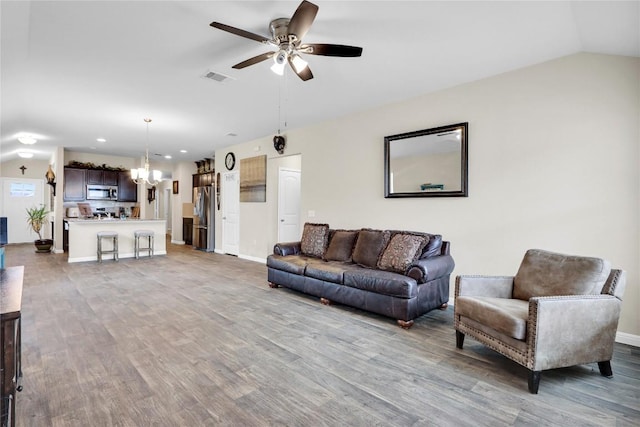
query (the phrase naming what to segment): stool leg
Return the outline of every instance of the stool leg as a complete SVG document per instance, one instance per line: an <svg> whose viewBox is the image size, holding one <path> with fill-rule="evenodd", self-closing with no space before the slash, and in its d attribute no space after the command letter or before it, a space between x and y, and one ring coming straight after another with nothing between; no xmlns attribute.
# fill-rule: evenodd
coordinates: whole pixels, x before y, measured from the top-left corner
<svg viewBox="0 0 640 427"><path fill-rule="evenodd" d="M118 236L115 236L114 239L114 260L117 261L119 260L118 245Z"/></svg>
<svg viewBox="0 0 640 427"><path fill-rule="evenodd" d="M139 236L136 236L134 240L135 240L134 245L134 254L136 259L139 259Z"/></svg>
<svg viewBox="0 0 640 427"><path fill-rule="evenodd" d="M102 240L100 236L98 236L97 239L97 252L98 262L102 263L102 251L101 240Z"/></svg>
<svg viewBox="0 0 640 427"><path fill-rule="evenodd" d="M153 257L153 250L154 252L153 245L154 237L152 236L150 236L149 239L149 251L150 257Z"/></svg>

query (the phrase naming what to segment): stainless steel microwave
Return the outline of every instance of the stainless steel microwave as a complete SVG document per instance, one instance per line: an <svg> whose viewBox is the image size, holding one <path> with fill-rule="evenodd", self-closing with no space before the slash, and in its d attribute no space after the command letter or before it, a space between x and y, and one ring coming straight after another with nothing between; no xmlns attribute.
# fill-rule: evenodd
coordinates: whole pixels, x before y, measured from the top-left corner
<svg viewBox="0 0 640 427"><path fill-rule="evenodd" d="M118 196L118 186L94 185L87 185L87 193L86 200L117 200Z"/></svg>

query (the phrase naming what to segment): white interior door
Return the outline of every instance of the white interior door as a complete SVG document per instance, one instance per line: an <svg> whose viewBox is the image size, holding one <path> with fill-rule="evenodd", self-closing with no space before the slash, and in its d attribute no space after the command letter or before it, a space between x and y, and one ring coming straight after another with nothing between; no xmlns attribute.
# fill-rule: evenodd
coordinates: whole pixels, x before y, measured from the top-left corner
<svg viewBox="0 0 640 427"><path fill-rule="evenodd" d="M222 228L223 252L228 254L239 255L239 209L240 205L239 196L239 175L236 170L235 172L227 172L222 174L222 184L221 188L222 200Z"/></svg>
<svg viewBox="0 0 640 427"><path fill-rule="evenodd" d="M290 242L299 241L301 237L300 226L301 171L292 169L280 168L279 173L278 200L278 242Z"/></svg>
<svg viewBox="0 0 640 427"><path fill-rule="evenodd" d="M1 182L2 186L2 204L0 207L0 216L7 217L8 243L19 243L32 242L38 238L38 235L28 226L26 209L33 207L38 207L44 203L44 180L40 179L32 179L2 178ZM43 238L47 238L51 236L46 232L50 227L47 223L41 232Z"/></svg>

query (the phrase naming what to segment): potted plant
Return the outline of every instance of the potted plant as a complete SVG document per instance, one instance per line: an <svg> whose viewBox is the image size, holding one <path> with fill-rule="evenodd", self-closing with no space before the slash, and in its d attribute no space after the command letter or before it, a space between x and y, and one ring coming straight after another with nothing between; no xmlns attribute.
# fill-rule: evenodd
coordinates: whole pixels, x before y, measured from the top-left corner
<svg viewBox="0 0 640 427"><path fill-rule="evenodd" d="M50 252L53 245L53 239L43 239L41 233L42 228L46 221L49 213L43 204L40 208L34 207L26 209L28 215L27 222L30 225L34 232L38 234L39 239L35 240L34 243L37 249L36 250L37 253L45 253Z"/></svg>

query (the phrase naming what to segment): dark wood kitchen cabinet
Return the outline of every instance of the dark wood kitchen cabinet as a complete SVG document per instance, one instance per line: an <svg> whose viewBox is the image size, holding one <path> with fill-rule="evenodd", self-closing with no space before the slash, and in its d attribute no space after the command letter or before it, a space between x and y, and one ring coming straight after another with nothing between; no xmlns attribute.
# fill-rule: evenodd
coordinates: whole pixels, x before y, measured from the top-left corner
<svg viewBox="0 0 640 427"><path fill-rule="evenodd" d="M118 173L118 201L125 202L137 202L137 184L133 182L131 178L130 171L123 171Z"/></svg>
<svg viewBox="0 0 640 427"><path fill-rule="evenodd" d="M21 391L22 372L21 367L21 305L24 270L24 266L18 266L0 269L0 295L2 302L0 306L0 368L0 385L0 425L11 427L15 426L16 391Z"/></svg>
<svg viewBox="0 0 640 427"><path fill-rule="evenodd" d="M90 185L94 184L97 185L110 185L117 186L119 179L119 172L117 171L89 169L87 169L87 184Z"/></svg>
<svg viewBox="0 0 640 427"><path fill-rule="evenodd" d="M84 201L86 198L86 177L87 169L81 169L65 167L64 170L64 186L63 195L64 201Z"/></svg>

